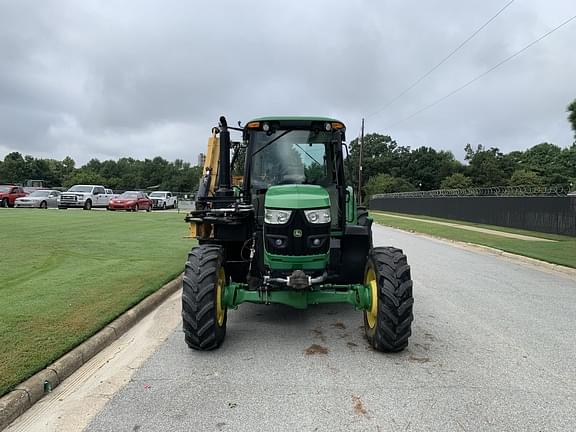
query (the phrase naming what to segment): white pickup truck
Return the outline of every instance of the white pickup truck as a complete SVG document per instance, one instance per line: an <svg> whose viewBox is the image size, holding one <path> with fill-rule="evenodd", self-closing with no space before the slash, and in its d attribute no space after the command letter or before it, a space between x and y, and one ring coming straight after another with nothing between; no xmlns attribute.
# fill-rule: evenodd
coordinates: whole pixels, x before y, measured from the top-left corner
<svg viewBox="0 0 576 432"><path fill-rule="evenodd" d="M108 206L109 201L113 196L110 189L107 189L100 185L74 185L67 191L62 193L57 207L61 209L74 208L82 208L85 210L90 210L97 207L104 208Z"/></svg>
<svg viewBox="0 0 576 432"><path fill-rule="evenodd" d="M149 194L149 198L153 201L153 208L158 209L177 208L178 202L176 197L171 192L165 191L156 191Z"/></svg>

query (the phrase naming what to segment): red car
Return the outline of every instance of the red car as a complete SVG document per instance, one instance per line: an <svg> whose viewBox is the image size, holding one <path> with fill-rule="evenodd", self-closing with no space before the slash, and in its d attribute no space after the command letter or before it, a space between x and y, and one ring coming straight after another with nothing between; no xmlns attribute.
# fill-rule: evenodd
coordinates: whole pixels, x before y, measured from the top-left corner
<svg viewBox="0 0 576 432"><path fill-rule="evenodd" d="M143 192L133 191L127 191L117 197L110 200L107 209L112 211L117 210L136 211L141 210L152 211L152 202Z"/></svg>
<svg viewBox="0 0 576 432"><path fill-rule="evenodd" d="M15 201L18 198L27 196L27 194L22 187L13 185L0 185L0 207L14 207Z"/></svg>

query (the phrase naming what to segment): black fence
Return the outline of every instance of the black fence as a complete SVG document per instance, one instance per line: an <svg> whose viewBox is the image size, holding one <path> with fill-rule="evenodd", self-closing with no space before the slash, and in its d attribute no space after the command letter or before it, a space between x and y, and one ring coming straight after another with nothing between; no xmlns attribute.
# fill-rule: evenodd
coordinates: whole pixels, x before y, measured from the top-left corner
<svg viewBox="0 0 576 432"><path fill-rule="evenodd" d="M499 196L471 196L449 197L445 196L427 197L396 197L383 195L373 197L370 201L370 209L416 215L422 215L463 221L529 230L547 233L576 236L576 196L531 196L527 197Z"/></svg>

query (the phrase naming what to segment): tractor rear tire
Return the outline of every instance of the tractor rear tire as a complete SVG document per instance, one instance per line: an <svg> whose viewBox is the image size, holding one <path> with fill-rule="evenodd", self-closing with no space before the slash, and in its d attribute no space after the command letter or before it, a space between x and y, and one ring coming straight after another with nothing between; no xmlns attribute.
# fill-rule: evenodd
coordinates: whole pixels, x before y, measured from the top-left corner
<svg viewBox="0 0 576 432"><path fill-rule="evenodd" d="M193 349L205 351L217 348L221 345L225 337L226 332L227 310L216 303L222 299L222 293L227 281L224 269L224 252L222 247L215 245L202 245L190 250L186 264L183 279L182 310L183 328L187 345Z"/></svg>
<svg viewBox="0 0 576 432"><path fill-rule="evenodd" d="M368 223L367 220L369 213L365 206L359 206L357 209L357 224L360 225L364 226Z"/></svg>
<svg viewBox="0 0 576 432"><path fill-rule="evenodd" d="M364 320L366 335L371 346L378 351L389 352L398 352L407 347L409 338L411 334L411 324L413 320L413 308L412 283L409 266L406 257L400 249L389 247L376 247L371 250L368 259L365 275L365 283L371 286L373 306L370 310L364 312Z"/></svg>

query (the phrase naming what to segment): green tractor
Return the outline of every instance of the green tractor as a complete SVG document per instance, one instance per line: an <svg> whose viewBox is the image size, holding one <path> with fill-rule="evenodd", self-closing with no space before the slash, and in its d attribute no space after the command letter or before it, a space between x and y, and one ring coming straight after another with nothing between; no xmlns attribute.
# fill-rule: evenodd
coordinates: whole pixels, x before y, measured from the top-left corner
<svg viewBox="0 0 576 432"><path fill-rule="evenodd" d="M390 247L372 247L372 220L364 207L357 206L357 197L344 178L345 125L336 119L320 117L268 117L252 120L243 127L230 127L222 116L218 128L213 128L203 176L194 209L186 217L192 235L199 243L188 255L183 278L182 316L186 344L195 350L211 350L221 346L226 334L227 312L246 302L262 304L283 304L299 309L326 303L348 303L363 312L365 332L370 345L378 351L396 352L406 348L411 331L413 301L410 268L401 249ZM231 171L243 172L241 185L233 185ZM230 129L242 133L242 141L230 142Z"/></svg>

